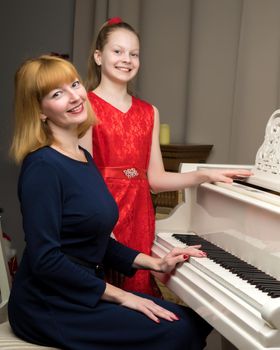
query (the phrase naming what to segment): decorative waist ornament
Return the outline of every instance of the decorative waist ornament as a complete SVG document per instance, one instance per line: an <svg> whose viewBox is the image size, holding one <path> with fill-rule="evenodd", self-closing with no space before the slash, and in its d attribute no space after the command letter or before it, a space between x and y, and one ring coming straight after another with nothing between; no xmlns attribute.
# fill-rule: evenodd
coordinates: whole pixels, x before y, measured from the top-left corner
<svg viewBox="0 0 280 350"><path fill-rule="evenodd" d="M139 176L139 175L138 171L134 168L127 168L129 169L124 169L123 172L127 178L133 178Z"/></svg>

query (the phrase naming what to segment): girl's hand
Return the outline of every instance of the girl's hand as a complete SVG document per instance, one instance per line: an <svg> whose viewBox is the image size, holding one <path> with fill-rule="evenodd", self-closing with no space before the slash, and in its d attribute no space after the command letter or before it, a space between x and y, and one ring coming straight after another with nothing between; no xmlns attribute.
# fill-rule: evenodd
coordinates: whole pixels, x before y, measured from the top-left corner
<svg viewBox="0 0 280 350"><path fill-rule="evenodd" d="M241 169L207 169L198 171L207 176L207 182L219 182L232 183L234 178L235 179L243 179L252 175L254 174L249 170Z"/></svg>
<svg viewBox="0 0 280 350"><path fill-rule="evenodd" d="M166 255L161 259L159 259L159 271L166 273L169 273L173 271L178 263L181 263L189 259L190 256L197 257L206 257L207 255L206 253L199 249L202 245L195 245L185 248L175 248L173 249Z"/></svg>

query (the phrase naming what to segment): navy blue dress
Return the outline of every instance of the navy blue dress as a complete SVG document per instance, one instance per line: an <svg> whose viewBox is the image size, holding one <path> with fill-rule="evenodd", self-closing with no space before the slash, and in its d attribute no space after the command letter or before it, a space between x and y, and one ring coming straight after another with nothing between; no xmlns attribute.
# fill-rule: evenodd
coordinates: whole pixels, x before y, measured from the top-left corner
<svg viewBox="0 0 280 350"><path fill-rule="evenodd" d="M155 301L179 315L180 321L169 322L164 320L157 324L141 313L116 304L100 300L106 286L103 276L90 265L101 264L114 268L127 276L132 276L135 272L131 265L139 252L126 247L112 239L110 235L118 218L117 206L108 190L89 153L84 151L88 162L80 162L66 156L49 147L44 147L28 155L24 160L19 178L18 191L21 207L26 245L21 262L12 287L8 308L10 324L16 335L30 342L70 350L158 349L163 350L202 349L205 344L205 338L212 328L191 310L162 300Z"/></svg>

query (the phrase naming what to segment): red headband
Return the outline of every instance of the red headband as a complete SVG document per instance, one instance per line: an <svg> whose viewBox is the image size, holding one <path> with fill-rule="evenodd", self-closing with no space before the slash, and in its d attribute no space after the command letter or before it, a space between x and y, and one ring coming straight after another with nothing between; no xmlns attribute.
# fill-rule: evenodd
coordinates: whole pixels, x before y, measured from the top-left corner
<svg viewBox="0 0 280 350"><path fill-rule="evenodd" d="M114 17L112 18L107 21L107 25L109 25L118 24L123 22L121 18L119 17Z"/></svg>

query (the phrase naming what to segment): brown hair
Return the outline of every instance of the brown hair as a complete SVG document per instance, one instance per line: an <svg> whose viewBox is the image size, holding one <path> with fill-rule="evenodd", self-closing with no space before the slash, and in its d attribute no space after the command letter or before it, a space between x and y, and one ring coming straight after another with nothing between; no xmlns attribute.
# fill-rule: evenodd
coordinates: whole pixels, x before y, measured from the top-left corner
<svg viewBox="0 0 280 350"><path fill-rule="evenodd" d="M88 73L87 78L85 84L87 91L90 91L96 88L99 84L101 80L101 67L97 65L94 58L94 54L97 49L102 52L104 47L107 43L109 37L111 33L118 29L125 29L133 33L137 36L138 40L140 41L139 35L133 27L127 23L121 21L117 23L110 23L110 20L109 20L103 24L100 29L96 40L93 44L91 49L88 61Z"/></svg>
<svg viewBox="0 0 280 350"><path fill-rule="evenodd" d="M41 112L41 102L43 97L53 89L64 83L69 83L80 77L74 66L67 60L57 57L49 55L42 55L41 57L26 60L19 68L16 73L15 78L14 112L15 118L15 125L14 134L11 147L11 154L17 162L21 162L27 154L37 149L51 144L53 140L53 136L51 130L46 123L42 122L40 118ZM91 108L89 101L87 99L86 104L88 115L87 120L78 127L78 138L82 137L86 132L90 126L96 123L96 119Z"/></svg>

